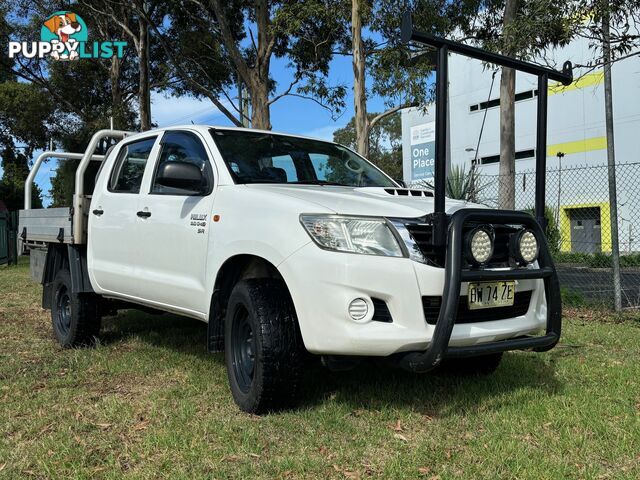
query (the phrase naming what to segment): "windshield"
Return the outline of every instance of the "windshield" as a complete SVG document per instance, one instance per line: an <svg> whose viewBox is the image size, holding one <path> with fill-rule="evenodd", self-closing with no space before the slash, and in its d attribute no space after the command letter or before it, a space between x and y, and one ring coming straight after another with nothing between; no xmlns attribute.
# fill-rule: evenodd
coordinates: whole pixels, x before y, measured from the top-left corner
<svg viewBox="0 0 640 480"><path fill-rule="evenodd" d="M260 183L338 185L358 187L395 187L394 183L378 169L346 148L333 143L266 133L228 130L219 130L212 129L211 133L228 168L237 183Z"/></svg>

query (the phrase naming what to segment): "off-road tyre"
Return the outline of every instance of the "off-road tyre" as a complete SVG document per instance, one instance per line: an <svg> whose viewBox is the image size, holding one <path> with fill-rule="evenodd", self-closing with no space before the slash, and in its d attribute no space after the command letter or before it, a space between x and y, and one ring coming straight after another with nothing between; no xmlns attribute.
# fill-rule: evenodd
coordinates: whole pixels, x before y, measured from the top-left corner
<svg viewBox="0 0 640 480"><path fill-rule="evenodd" d="M503 355L502 353L497 353L475 357L444 360L440 370L448 374L464 376L474 376L481 375L483 376L493 374L497 369L502 359Z"/></svg>
<svg viewBox="0 0 640 480"><path fill-rule="evenodd" d="M234 288L229 299L225 320L225 361L232 395L237 405L245 412L256 414L283 409L293 406L297 402L304 362L305 352L292 300L283 281L271 279L249 279L240 281Z"/></svg>
<svg viewBox="0 0 640 480"><path fill-rule="evenodd" d="M59 344L65 348L81 347L94 345L100 330L101 322L95 295L87 293L72 293L71 275L68 270L61 269L55 277L51 291L51 316L54 335Z"/></svg>

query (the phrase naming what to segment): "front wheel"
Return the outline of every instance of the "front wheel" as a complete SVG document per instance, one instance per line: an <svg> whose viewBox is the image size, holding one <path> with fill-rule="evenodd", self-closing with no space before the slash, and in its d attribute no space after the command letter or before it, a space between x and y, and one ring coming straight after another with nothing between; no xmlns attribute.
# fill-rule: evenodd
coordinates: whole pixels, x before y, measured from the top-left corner
<svg viewBox="0 0 640 480"><path fill-rule="evenodd" d="M302 371L304 349L290 295L282 281L270 279L250 279L239 282L234 288L229 300L225 321L225 361L231 390L234 400L243 411L250 413L258 413L285 408L295 403L297 399Z"/></svg>
<svg viewBox="0 0 640 480"><path fill-rule="evenodd" d="M94 295L85 293L73 293L70 272L62 268L57 274L53 283L51 305L51 316L54 335L59 344L64 347L68 348L92 345L99 333L101 321Z"/></svg>

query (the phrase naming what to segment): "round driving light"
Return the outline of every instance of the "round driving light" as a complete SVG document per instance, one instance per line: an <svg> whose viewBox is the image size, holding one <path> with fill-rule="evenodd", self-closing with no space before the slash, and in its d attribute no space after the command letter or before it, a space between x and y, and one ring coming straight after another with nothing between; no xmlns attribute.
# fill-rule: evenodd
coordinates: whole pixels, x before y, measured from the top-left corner
<svg viewBox="0 0 640 480"><path fill-rule="evenodd" d="M537 239L534 233L530 230L524 230L519 234L518 243L518 250L519 256L521 261L525 263L530 263L534 262L537 258L539 250L539 247Z"/></svg>
<svg viewBox="0 0 640 480"><path fill-rule="evenodd" d="M368 303L363 298L357 298L352 301L349 305L348 311L351 318L356 321L361 321L367 316L369 309Z"/></svg>
<svg viewBox="0 0 640 480"><path fill-rule="evenodd" d="M467 237L467 259L472 263L481 265L487 263L493 255L493 236L491 231L483 227L479 227L472 231Z"/></svg>

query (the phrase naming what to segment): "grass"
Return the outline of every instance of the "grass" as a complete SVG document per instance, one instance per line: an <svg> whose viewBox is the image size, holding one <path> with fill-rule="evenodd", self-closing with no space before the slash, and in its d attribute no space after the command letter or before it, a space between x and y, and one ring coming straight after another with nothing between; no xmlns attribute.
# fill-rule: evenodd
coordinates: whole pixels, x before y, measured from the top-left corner
<svg viewBox="0 0 640 480"><path fill-rule="evenodd" d="M364 366L352 372L329 373L317 366L308 373L300 409L258 417L240 413L230 398L222 356L205 352L205 324L172 316L153 316L130 311L106 320L102 343L95 349L61 350L53 341L48 313L39 308L41 287L30 282L26 263L14 268L0 268L0 478L158 478L363 478L368 477L401 478L622 478L640 478L640 316L617 317L584 310L568 311L561 345L547 354L509 353L495 375L484 378L460 378L443 375L413 375L399 371Z"/></svg>

